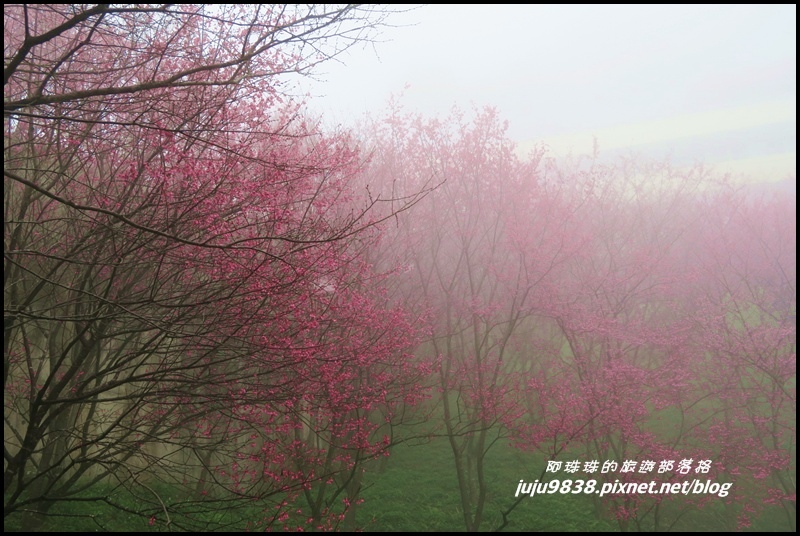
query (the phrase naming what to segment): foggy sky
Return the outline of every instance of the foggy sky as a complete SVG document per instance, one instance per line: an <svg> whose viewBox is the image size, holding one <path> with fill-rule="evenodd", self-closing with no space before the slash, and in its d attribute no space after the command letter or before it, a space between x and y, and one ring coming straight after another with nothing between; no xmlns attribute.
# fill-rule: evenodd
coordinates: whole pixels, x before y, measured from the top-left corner
<svg viewBox="0 0 800 536"><path fill-rule="evenodd" d="M310 110L329 123L350 125L365 112L380 114L391 95L401 95L406 108L430 114L446 114L454 104L466 109L493 104L510 123L509 135L524 149L543 142L557 155L591 152L594 136L604 157L633 150L655 157L671 156L676 163L706 162L719 170L746 173L759 180L778 180L796 172L796 6L637 6L431 5L391 16L376 43L351 49L336 63L324 63L316 80L305 80L302 91L311 93Z"/></svg>

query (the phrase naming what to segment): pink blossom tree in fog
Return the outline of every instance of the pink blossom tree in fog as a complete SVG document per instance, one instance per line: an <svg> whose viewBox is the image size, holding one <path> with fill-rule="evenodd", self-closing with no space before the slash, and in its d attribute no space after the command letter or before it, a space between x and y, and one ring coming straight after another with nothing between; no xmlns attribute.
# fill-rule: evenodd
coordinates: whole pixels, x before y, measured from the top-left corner
<svg viewBox="0 0 800 536"><path fill-rule="evenodd" d="M135 513L162 527L202 531L226 527L197 512L225 512L224 519L258 528L354 529L364 470L398 442L397 430L433 384L430 434L444 438L451 453L465 530L485 529L489 516L507 526L519 501L498 512L488 512L492 482L488 451L503 441L543 461L711 459L709 478L734 485L728 498L620 493L594 498L597 513L617 522L621 530L670 530L701 511L723 511L726 529L742 528L767 507L781 509L791 530L795 527L796 419L796 197L754 199L701 172L639 161L553 160L541 150L521 159L494 110L429 119L395 109L359 134L323 132L286 96L279 74L306 71L364 37L386 14L357 6L11 6L4 7L4 417L4 516L26 529L39 529L57 501L94 501L128 509L114 499L117 487L138 500ZM588 480L681 482L689 477L673 471L581 475Z"/></svg>
<svg viewBox="0 0 800 536"><path fill-rule="evenodd" d="M629 159L606 165L590 158L558 163L539 151L520 161L494 111L482 109L470 121L458 112L446 120L423 119L395 108L369 132L376 147L371 173L384 185L383 195L403 196L433 182L441 185L395 224L387 255L406 268L398 279L399 300L429 316L429 336L417 353L437 364L441 426L432 433L446 436L452 451L466 530L478 530L485 519L489 486L486 452L499 441L508 441L547 460L675 461L675 469L661 472L637 471L581 475L599 481L675 483L687 478L675 470L680 459L712 460L711 470L703 477L736 483L736 492L722 502L745 523L761 510L751 502L783 504L792 527L794 427L794 201L749 203L720 194L730 189L699 168L685 170ZM595 499L598 513L615 519L622 530L668 530L691 512L709 505L707 496L681 500L648 494L617 494ZM502 513L504 527L511 519L519 500Z"/></svg>
<svg viewBox="0 0 800 536"><path fill-rule="evenodd" d="M445 121L427 120L395 109L383 123L375 125L369 139L377 145L372 171L378 183L383 178L384 195L401 196L435 183L436 189L396 222L389 248L392 262L405 266L398 291L407 307L424 312L429 318L429 337L417 351L438 366L439 407L434 410L441 422L433 433L447 438L453 455L465 528L476 531L483 525L490 478L486 457L491 446L509 437L509 430L523 415L515 395L528 371L519 354L540 305L552 292L553 276L577 245L563 230L565 204L544 202L535 159L525 162L516 157L513 144L505 136L505 127L491 108L480 111L472 121L457 113Z"/></svg>
<svg viewBox="0 0 800 536"><path fill-rule="evenodd" d="M703 422L697 424L704 434L701 439L720 447L715 454L723 472L734 482L742 499L729 505L730 521L739 520L732 528L749 526L751 519L769 505L781 508L791 530L796 524L796 196L779 195L752 196L744 192L725 191L710 199L706 206L702 230L696 234L694 243L702 285L698 290L702 300L697 303L693 315L704 355L696 375L705 380L701 390L708 396Z"/></svg>
<svg viewBox="0 0 800 536"><path fill-rule="evenodd" d="M414 404L419 394L407 352L416 342L406 314L387 305L368 266L359 261L358 243L372 240L375 221L367 205L352 209L352 178L360 162L355 144L345 133L322 134L283 93L279 74L305 71L368 35L386 14L357 6L57 6L11 5L4 8L4 247L4 394L5 408L4 517L21 516L23 529L38 528L56 501L97 501L124 508L109 495L109 486L124 488L142 501L134 512L168 527L210 529L196 510L222 508L230 515L260 498L266 527L286 520L288 508L303 509L310 526L329 527L358 493L353 481L365 461L384 452L386 428L398 403ZM181 491L166 498L157 484Z"/></svg>

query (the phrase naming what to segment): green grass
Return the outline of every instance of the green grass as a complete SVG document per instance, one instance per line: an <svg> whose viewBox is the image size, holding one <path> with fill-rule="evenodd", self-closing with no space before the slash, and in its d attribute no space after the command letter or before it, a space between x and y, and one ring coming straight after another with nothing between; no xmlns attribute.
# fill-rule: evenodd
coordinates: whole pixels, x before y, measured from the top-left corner
<svg viewBox="0 0 800 536"><path fill-rule="evenodd" d="M364 502L357 514L358 524L368 531L447 531L462 530L465 526L452 455L447 440L439 439L428 444L419 446L399 446L394 449L388 469L382 473L372 473L365 476ZM554 494L527 498L511 512L505 531L607 531L616 529L615 525L596 518L590 497ZM487 459L487 468L489 492L481 530L490 531L500 526L502 521L501 512L508 509L515 501L514 495L520 479L530 482L539 477L543 463L534 455L523 453L502 445L496 445L490 452Z"/></svg>
<svg viewBox="0 0 800 536"><path fill-rule="evenodd" d="M125 489L105 484L98 484L89 492L77 494L73 499L55 502L35 530L46 532L128 532L132 531L193 530L205 531L216 530L244 530L248 523L262 518L262 508L240 502L215 508L207 504L185 500L178 488L154 485L147 490L140 489L135 493ZM23 511L4 518L4 531L32 531L33 516ZM152 491L158 494L170 513L171 526L167 527L166 516L161 505L155 502ZM108 500L84 500L91 497L103 497Z"/></svg>
<svg viewBox="0 0 800 536"><path fill-rule="evenodd" d="M99 501L59 501L52 506L36 530L44 532L106 532L129 531L147 531L152 529L145 518L114 507L107 503ZM82 493L74 498L78 499L107 494L110 499L129 509L137 508L136 498L125 492L115 493L110 486L97 486L93 493ZM4 519L4 531L21 531L32 530L33 516L23 512L13 514Z"/></svg>
<svg viewBox="0 0 800 536"><path fill-rule="evenodd" d="M364 531L448 531L465 530L452 452L445 438L420 446L399 446L394 449L387 468L384 472L367 472L362 493L364 500L357 513L357 523ZM592 496L555 493L525 498L509 516L509 522L504 531L509 532L536 531L589 532L620 531L616 520L598 517ZM521 452L505 445L496 444L487 457L489 493L481 531L492 531L502 524L501 513L515 501L514 494L520 479L530 482L538 478L545 463L540 455ZM726 532L736 528L736 517L741 505L727 507L723 499L713 498L701 509L687 504L680 496L663 501L661 508L662 525L676 521L671 531ZM777 532L789 531L790 524L782 507L767 507L746 531ZM653 521L651 516L643 521L642 530L652 530ZM628 530L637 530L632 523ZM557 478L567 478L562 472ZM582 459L577 453L575 459Z"/></svg>
<svg viewBox="0 0 800 536"><path fill-rule="evenodd" d="M413 446L399 445L394 448L384 471L378 471L379 463L372 463L364 477L361 495L365 501L357 509L356 524L363 531L454 531L465 530L452 453L446 440L441 438L425 444ZM99 486L92 496L105 495L127 510L136 511L139 515L114 508L105 502L59 502L54 505L40 530L70 532L121 531L166 531L164 515L154 503L152 494L142 492L136 496L120 489ZM505 532L552 531L619 531L616 520L598 518L592 496L555 493L526 497L510 515ZM520 479L530 482L539 478L544 462L540 455L521 452L499 443L489 452L486 471L489 490L481 531L492 531L501 524L501 513L515 502L514 494ZM162 487L155 490L170 508L175 522L189 522L198 530L246 530L264 518L265 504L238 504L239 508L209 508L204 504L183 502L178 490ZM705 532L726 531L736 527L734 520L739 508L727 508L722 500L712 500L704 509L684 508L680 498L663 502L662 511L665 519L680 519L671 530ZM748 531L787 531L789 526L784 512L776 507L765 511ZM22 516L16 515L5 519L4 531L24 530ZM171 529L189 528L188 524L174 524ZM153 513L156 519L152 526L148 521Z"/></svg>

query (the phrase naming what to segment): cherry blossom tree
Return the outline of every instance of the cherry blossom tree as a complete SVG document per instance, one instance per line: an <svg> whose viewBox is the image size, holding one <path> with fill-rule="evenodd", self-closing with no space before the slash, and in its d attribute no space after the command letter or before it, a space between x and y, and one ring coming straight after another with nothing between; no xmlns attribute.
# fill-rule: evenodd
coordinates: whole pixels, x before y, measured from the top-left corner
<svg viewBox="0 0 800 536"><path fill-rule="evenodd" d="M691 311L704 352L704 359L698 361L698 376L704 378L705 406L704 419L687 431L716 446L715 458L725 476L736 483L735 500L728 503L728 520L730 529L746 527L767 506L781 507L786 517L787 527L794 529L796 522L796 201L795 195L769 196L752 196L740 191L725 190L710 198L705 206L703 228L695 237L703 300Z"/></svg>
<svg viewBox="0 0 800 536"><path fill-rule="evenodd" d="M697 219L690 200L699 190L703 177L657 164L620 163L610 166L589 162L583 165L584 172L572 171L576 210L573 219L582 238L581 254L572 257L568 268L560 275L557 295L546 312L558 333L556 359L548 360L529 388L536 392L539 386L548 387L548 378L558 378L548 391L559 390L552 398L536 396L536 404L558 415L557 419L542 417L525 435L525 444L545 446L547 455L576 455L588 460L637 461L636 472L588 475L599 480L653 478L651 474L639 472L638 462L669 459L675 447L654 431L653 416L666 405L685 398L681 388L686 366L685 323L673 310L686 297L687 266L680 262L684 239ZM599 508L614 513L623 530L635 525L641 531L645 512L654 513L641 504L644 496L632 495L619 498L605 498Z"/></svg>
<svg viewBox="0 0 800 536"><path fill-rule="evenodd" d="M428 318L428 336L416 353L437 366L438 407L432 412L440 422L430 433L445 437L451 446L465 528L471 531L482 527L489 490L489 470L485 462L488 450L508 435L508 425L520 416L512 394L520 378L515 344L532 316L539 286L546 286L547 275L559 261L557 254L531 269L525 265L524 253L513 246L523 225L517 216L525 209L520 200L532 192L538 192L536 161L521 161L515 156L513 143L505 136L505 127L494 110L484 109L469 119L457 112L445 120L427 120L395 108L384 122L375 126L370 139L376 145L371 171L376 177L373 184L383 179L382 195L401 196L434 184L436 188L389 229L393 234L385 256L404 268L397 275L397 298L410 309L420 311ZM541 239L542 254L553 253L558 239L538 228L526 230ZM536 225L558 227L553 212L535 214Z"/></svg>
<svg viewBox="0 0 800 536"><path fill-rule="evenodd" d="M395 108L370 132L376 147L371 173L383 179L383 196L432 183L440 185L412 211L396 219L390 247L380 255L405 268L397 275L396 299L428 315L429 336L416 353L437 363L441 427L432 432L450 441L466 530L479 530L486 516L487 478L486 451L501 440L552 461L614 461L615 470L580 475L599 482L679 482L698 475L699 460L712 462L702 478L733 484L737 489L724 498L695 496L679 499L657 494L625 493L594 497L598 514L615 519L621 530L669 530L695 511L722 505L744 524L762 510L752 503L783 505L793 527L794 380L794 201L749 203L701 166L688 169L630 158L602 164L596 157L559 162L540 152L519 160L494 113L486 109L469 120L456 111L449 119L424 119ZM504 528L522 498L502 512Z"/></svg>
<svg viewBox="0 0 800 536"><path fill-rule="evenodd" d="M280 513L264 519L270 524L281 522L288 495L359 470L361 461L382 454L384 430L365 416L380 409L390 416L399 399L412 404L420 395L413 381L398 376L414 370L407 365L413 335L402 313L383 304L369 268L358 263L358 241L374 240L372 207L383 200L355 193L351 181L360 164L354 142L344 133L321 134L284 91L278 75L305 72L363 38L384 19L386 12L358 6L16 6L5 6L4 55L4 245L5 516L22 515L24 528L38 528L54 502L73 500L115 502L98 484L121 486L150 503L135 512L167 526L198 528L192 516L199 504L227 509L274 497ZM183 496L169 500L159 493L158 482L185 490ZM316 524L324 523L322 508L312 509ZM331 448L307 449L314 440Z"/></svg>
<svg viewBox="0 0 800 536"><path fill-rule="evenodd" d="M572 185L573 233L581 247L558 276L556 290L549 302L540 304L543 338L529 347L543 349L535 353L522 403L529 415L514 430L519 447L538 450L548 459L615 461L616 470L580 475L603 482L674 482L698 476L698 460L711 460L711 469L699 476L733 484L737 489L726 498L693 496L680 500L656 494L626 493L596 499L599 512L614 516L622 530L670 530L688 511L721 502L729 512L726 523L739 517L740 528L762 510L752 505L784 504L789 526L793 526L792 454L794 450L794 334L792 320L795 277L793 199L778 203L746 203L740 195L723 195L730 187L700 169L678 170L662 164L622 161L610 166L591 162L560 169ZM676 471L680 459L695 462L691 469ZM770 362L770 366L752 367L753 360ZM661 470L660 461L675 461L669 469Z"/></svg>

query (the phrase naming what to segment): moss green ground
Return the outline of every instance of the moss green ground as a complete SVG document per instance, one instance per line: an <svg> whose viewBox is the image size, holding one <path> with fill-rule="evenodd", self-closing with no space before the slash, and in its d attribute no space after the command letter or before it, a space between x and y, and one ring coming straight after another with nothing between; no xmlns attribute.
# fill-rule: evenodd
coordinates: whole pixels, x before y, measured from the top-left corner
<svg viewBox="0 0 800 536"><path fill-rule="evenodd" d="M363 531L459 531L464 527L457 484L448 443L444 440L437 440L423 445L396 447L384 471L371 471L366 475L362 494L364 501L357 513L356 523ZM527 498L511 513L505 531L619 531L616 521L597 518L591 497L583 495L564 495L558 493ZM543 461L535 455L498 445L491 451L487 461L490 491L481 530L492 531L501 524L501 512L514 503L514 494L520 478L529 482L539 477ZM162 516L151 526L148 519L96 502L65 502L54 505L53 514L41 528L47 531L148 531L165 529ZM703 509L686 511L672 530L708 532L726 530L731 515L720 500ZM244 509L212 513L198 509L192 515L194 519L211 522L207 529L228 530L244 530L248 528L244 520L257 520L263 518L263 508L257 504ZM775 509L766 511L749 530L761 531L788 531L788 524L783 510ZM142 502L124 492L107 490L110 498L124 507L137 511ZM19 518L13 516L4 522L5 531L22 529ZM171 499L169 490L163 489L159 491L165 499ZM666 507L677 508L678 502Z"/></svg>

